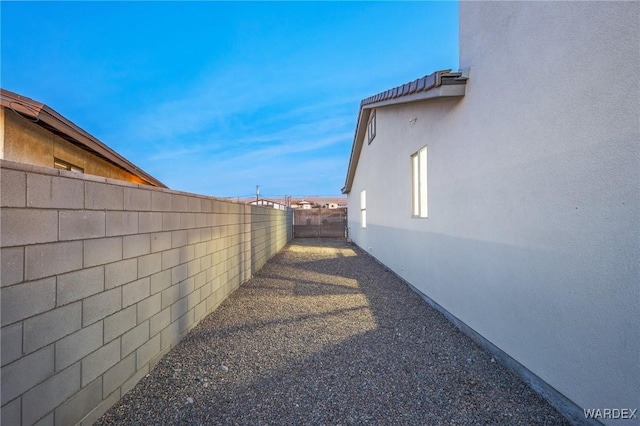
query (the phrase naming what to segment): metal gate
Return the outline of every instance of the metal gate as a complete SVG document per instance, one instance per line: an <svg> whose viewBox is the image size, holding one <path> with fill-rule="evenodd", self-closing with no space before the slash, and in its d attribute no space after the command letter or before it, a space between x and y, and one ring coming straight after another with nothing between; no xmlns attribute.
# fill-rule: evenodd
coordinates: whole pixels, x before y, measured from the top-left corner
<svg viewBox="0 0 640 426"><path fill-rule="evenodd" d="M294 238L346 238L347 222L347 208L326 209L318 208L310 209L294 209Z"/></svg>

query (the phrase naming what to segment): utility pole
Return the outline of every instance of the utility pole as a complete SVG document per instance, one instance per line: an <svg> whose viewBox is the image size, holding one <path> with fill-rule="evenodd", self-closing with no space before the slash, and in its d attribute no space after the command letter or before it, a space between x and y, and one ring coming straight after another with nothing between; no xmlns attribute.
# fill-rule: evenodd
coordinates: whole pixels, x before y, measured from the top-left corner
<svg viewBox="0 0 640 426"><path fill-rule="evenodd" d="M259 185L256 185L256 204L258 204L259 198Z"/></svg>

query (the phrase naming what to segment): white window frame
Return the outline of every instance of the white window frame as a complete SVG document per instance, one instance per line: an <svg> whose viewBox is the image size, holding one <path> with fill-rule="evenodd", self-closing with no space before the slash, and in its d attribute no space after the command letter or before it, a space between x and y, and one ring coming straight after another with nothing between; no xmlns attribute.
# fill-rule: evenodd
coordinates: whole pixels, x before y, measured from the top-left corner
<svg viewBox="0 0 640 426"><path fill-rule="evenodd" d="M411 156L412 196L411 194L412 204L412 218L428 218L428 187L427 164L428 159L427 154L427 145Z"/></svg>
<svg viewBox="0 0 640 426"><path fill-rule="evenodd" d="M362 190L360 193L360 219L362 229L367 227L366 204L366 190Z"/></svg>

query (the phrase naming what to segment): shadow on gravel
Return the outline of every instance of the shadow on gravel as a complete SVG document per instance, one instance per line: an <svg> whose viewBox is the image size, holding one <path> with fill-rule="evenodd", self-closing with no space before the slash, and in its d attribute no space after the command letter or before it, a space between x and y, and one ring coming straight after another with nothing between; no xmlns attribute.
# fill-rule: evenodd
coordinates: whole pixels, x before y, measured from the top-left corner
<svg viewBox="0 0 640 426"><path fill-rule="evenodd" d="M157 365L155 369L104 416L97 424L138 424L331 425L534 424L552 425L567 424L559 414L518 378L493 361L491 357L428 305L404 283L358 248L340 240L314 240L295 240L211 314Z"/></svg>

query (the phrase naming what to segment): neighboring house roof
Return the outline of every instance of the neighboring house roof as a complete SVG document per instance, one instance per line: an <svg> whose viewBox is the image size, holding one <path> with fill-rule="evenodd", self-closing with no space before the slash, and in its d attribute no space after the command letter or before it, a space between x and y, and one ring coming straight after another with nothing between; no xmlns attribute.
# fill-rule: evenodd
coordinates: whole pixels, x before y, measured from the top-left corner
<svg viewBox="0 0 640 426"><path fill-rule="evenodd" d="M154 186L166 188L164 184L142 170L91 135L46 105L4 89L0 89L0 104L4 107L8 108L32 121L37 125L61 137L71 143L89 152L114 164Z"/></svg>
<svg viewBox="0 0 640 426"><path fill-rule="evenodd" d="M445 98L455 98L464 96L468 74L468 70L452 73L450 69L439 71L367 98L361 101L360 107L345 184L341 192L345 194L350 192L363 143L371 111L376 108Z"/></svg>
<svg viewBox="0 0 640 426"><path fill-rule="evenodd" d="M275 201L264 198L259 198L258 200L254 199L245 203L250 204L256 205L259 203L270 203L276 205L285 206L286 208L286 205L278 201Z"/></svg>
<svg viewBox="0 0 640 426"><path fill-rule="evenodd" d="M308 196L304 198L296 198L291 201L295 204L303 201L311 203L316 203L320 205L332 203L347 205L347 198L344 196L338 196L334 197L328 196Z"/></svg>

